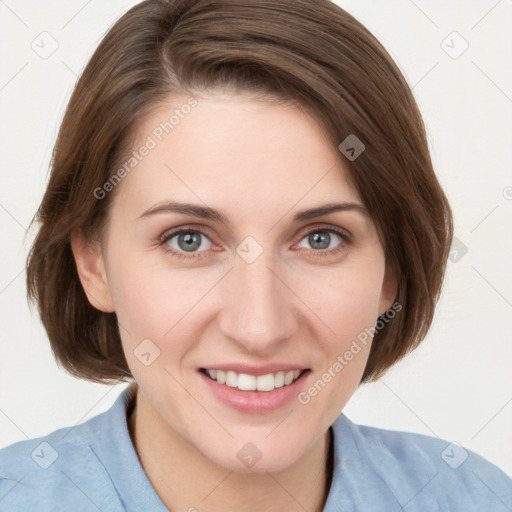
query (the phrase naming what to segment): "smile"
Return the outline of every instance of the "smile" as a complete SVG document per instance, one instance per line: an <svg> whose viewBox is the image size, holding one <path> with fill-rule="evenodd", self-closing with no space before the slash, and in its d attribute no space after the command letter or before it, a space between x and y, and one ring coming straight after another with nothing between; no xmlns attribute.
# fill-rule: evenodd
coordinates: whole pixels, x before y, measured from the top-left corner
<svg viewBox="0 0 512 512"><path fill-rule="evenodd" d="M301 370L279 371L275 373L270 373L263 375L256 376L243 373L237 373L233 371L225 371L214 369L201 369L209 378L221 384L244 391L272 391L277 388L288 386L298 379L305 370Z"/></svg>

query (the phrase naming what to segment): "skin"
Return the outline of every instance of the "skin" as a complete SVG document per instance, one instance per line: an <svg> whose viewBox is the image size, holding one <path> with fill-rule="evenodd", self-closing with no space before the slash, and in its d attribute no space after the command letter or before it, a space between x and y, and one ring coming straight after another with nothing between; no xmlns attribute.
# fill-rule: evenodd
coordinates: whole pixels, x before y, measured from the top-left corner
<svg viewBox="0 0 512 512"><path fill-rule="evenodd" d="M311 370L301 390L307 390L349 347L354 339L392 305L396 291L395 278L387 273L382 245L371 217L355 210L339 211L294 224L292 218L296 212L332 202L362 203L337 148L331 145L319 125L303 111L291 105L278 104L242 94L212 93L195 97L199 103L117 186L101 244L86 244L80 233L73 234L72 245L81 282L91 304L102 311L116 311L126 359L138 386L136 407L129 419L130 432L141 463L160 498L170 510L247 511L322 511L332 478L328 469L329 429L359 384L369 354L370 342L305 406L295 399L276 411L258 414L239 412L218 401L208 390L197 369L235 361L257 365L285 361ZM230 221L229 227L221 222L172 212L138 218L148 208L171 199L220 209ZM134 148L139 148L159 124L188 99L176 96L161 104L139 125ZM172 228L203 228L196 259L180 259L163 248L190 255L176 236L159 246L159 237ZM146 367L133 353L143 339L149 339L160 349L160 356ZM249 264L235 250L248 235L256 239L263 252ZM339 228L350 234L348 243L331 231L327 249L316 248L308 235L331 228ZM249 441L263 454L252 468L244 467L236 453Z"/></svg>

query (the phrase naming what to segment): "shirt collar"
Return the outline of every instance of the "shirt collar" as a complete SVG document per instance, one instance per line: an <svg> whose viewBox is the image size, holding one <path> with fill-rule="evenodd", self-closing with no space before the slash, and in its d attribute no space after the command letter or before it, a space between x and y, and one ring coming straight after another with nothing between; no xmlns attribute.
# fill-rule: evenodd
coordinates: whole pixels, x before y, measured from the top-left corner
<svg viewBox="0 0 512 512"><path fill-rule="evenodd" d="M150 510L156 512L169 512L161 501L146 475L133 445L128 429L127 418L127 410L132 407L136 389L136 384L132 383L119 395L108 414L100 432L100 458L109 474L112 481L126 510L131 511Z"/></svg>

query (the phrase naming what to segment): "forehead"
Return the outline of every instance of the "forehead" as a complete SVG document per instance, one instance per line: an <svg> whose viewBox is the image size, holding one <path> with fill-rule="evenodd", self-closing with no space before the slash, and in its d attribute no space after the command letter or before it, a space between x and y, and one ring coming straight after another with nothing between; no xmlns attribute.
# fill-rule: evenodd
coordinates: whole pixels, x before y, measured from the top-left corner
<svg viewBox="0 0 512 512"><path fill-rule="evenodd" d="M320 125L304 111L294 105L262 100L250 95L195 95L193 102L188 96L173 96L155 106L139 124L133 144L124 164L131 160L130 169L119 188L124 189L120 201L135 201L143 207L163 199L200 200L207 204L222 202L240 206L252 204L262 208L288 207L309 197L324 201L360 200L337 148L331 143Z"/></svg>

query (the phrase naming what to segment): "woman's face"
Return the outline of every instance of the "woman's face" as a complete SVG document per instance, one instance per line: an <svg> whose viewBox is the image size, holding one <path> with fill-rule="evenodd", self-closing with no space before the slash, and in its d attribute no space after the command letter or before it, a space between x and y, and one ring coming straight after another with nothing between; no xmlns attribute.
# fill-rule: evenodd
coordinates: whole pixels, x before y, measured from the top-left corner
<svg viewBox="0 0 512 512"><path fill-rule="evenodd" d="M258 101L249 96L214 95L201 98L193 109L186 108L172 128L164 124L188 98L169 98L140 125L135 149L137 162L115 188L115 199L109 214L101 259L107 284L100 303L116 312L127 362L144 398L162 424L220 466L237 471L278 471L290 466L317 443L337 417L357 387L367 360L371 343L353 342L375 325L378 315L392 305L395 289L390 279L385 278L385 257L377 232L345 170L338 149L328 142L317 123L297 108ZM343 204L343 208L319 215L303 213L331 204ZM181 213L165 207L169 203L194 205ZM207 369L222 382L222 369L229 383L216 382L203 370ZM261 457L252 470L246 456ZM300 372L300 377L290 385L282 385L291 370L285 383ZM239 390L256 386L263 390Z"/></svg>

